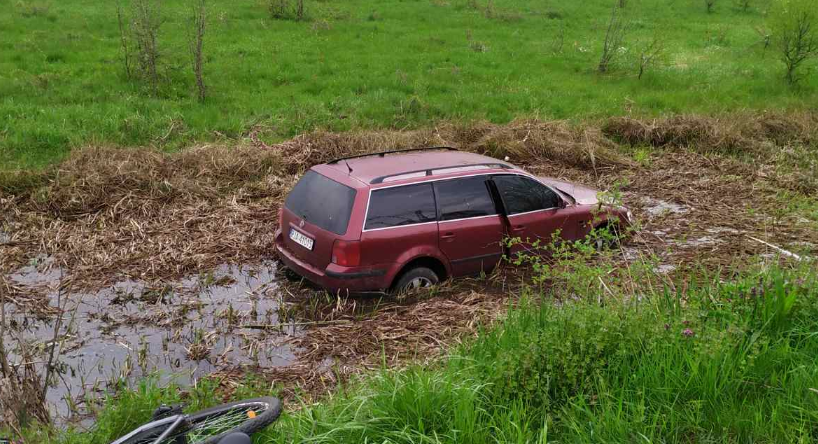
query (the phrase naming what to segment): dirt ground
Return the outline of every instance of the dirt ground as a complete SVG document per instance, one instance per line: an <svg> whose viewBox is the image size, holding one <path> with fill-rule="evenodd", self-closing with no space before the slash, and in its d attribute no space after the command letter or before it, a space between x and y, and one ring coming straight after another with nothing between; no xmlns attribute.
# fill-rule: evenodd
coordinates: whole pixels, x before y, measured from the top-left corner
<svg viewBox="0 0 818 444"><path fill-rule="evenodd" d="M578 126L563 122L520 121L509 125L446 125L421 131L307 135L276 145L266 145L248 133L246 143L237 147L204 146L169 155L146 149L89 148L81 150L62 164L44 172L14 173L0 183L0 288L8 317L3 336L7 343L24 337L25 349L10 356L42 356L52 338L59 342L62 367L55 385L71 386L72 390L55 390L55 403L67 397L82 405L82 393L107 390L103 382L121 377L132 378L156 370L191 369L191 378L209 374L221 378L226 394L247 370L257 372L282 385L288 395L320 395L343 379L368 368L433 359L454 343L474 334L479 325L499 318L524 280L518 271L505 267L488 277L445 283L434 295L404 299L359 299L334 297L283 278L272 247L277 210L287 191L307 166L341 155L423 145L448 145L509 159L536 174L579 182L603 190L621 189L623 201L639 220L639 231L622 246L623 263L641 257L656 257L657 271L675 280L698 267L723 272L781 254L781 249L807 258L818 253L818 213L816 199L815 115L779 116L759 115L728 119L673 118L660 121L612 120L602 125ZM71 318L55 337L52 329L61 311Z"/></svg>

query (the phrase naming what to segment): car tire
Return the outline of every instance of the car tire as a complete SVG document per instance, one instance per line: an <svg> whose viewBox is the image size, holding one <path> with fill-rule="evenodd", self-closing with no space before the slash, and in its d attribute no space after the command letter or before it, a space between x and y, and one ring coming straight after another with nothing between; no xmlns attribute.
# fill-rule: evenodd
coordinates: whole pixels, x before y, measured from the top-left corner
<svg viewBox="0 0 818 444"><path fill-rule="evenodd" d="M394 288L397 293L404 293L429 287L438 284L440 280L437 274L431 269L424 267L416 267L405 272L400 278Z"/></svg>

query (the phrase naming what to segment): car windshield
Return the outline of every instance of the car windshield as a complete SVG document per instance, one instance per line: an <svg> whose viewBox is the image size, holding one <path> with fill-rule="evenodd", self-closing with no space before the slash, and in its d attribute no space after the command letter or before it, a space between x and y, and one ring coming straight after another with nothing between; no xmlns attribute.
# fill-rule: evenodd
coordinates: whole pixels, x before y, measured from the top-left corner
<svg viewBox="0 0 818 444"><path fill-rule="evenodd" d="M290 193L285 202L285 207L302 219L323 229L338 234L345 234L348 225L356 192L354 189L334 181L320 174L310 170L302 177Z"/></svg>

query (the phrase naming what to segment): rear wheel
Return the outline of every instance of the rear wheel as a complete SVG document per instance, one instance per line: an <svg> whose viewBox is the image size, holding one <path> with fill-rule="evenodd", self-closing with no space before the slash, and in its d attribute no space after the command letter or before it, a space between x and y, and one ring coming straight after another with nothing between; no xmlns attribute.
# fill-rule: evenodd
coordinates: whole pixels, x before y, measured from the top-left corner
<svg viewBox="0 0 818 444"><path fill-rule="evenodd" d="M267 426L277 419L281 412L281 405L278 399L270 397L245 400L221 405L190 414L184 424L159 443L161 444L216 444L224 437L233 433L239 432L250 435ZM151 444L172 424L171 417L151 423L114 442L114 444Z"/></svg>
<svg viewBox="0 0 818 444"><path fill-rule="evenodd" d="M432 270L425 267L417 267L409 270L402 275L395 286L395 290L400 293L419 290L430 287L439 283L439 276Z"/></svg>

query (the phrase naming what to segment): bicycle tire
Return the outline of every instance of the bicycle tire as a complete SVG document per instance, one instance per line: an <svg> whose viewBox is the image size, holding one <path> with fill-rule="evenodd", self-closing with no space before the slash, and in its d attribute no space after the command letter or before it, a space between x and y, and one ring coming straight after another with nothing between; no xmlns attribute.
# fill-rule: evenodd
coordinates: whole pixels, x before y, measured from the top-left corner
<svg viewBox="0 0 818 444"><path fill-rule="evenodd" d="M219 405L186 415L187 428L167 438L163 443L184 442L190 444L217 444L221 439L230 434L239 432L250 435L268 426L280 416L281 410L281 402L276 397L263 397L243 400ZM241 409L251 409L256 413L254 417L250 417L235 426L202 439L191 442L186 439L180 440L183 436L188 437L197 430L197 426L202 424L209 419L216 418ZM120 444L150 444L157 438L169 427L170 422L166 420L156 421L156 427L148 428L125 439L121 438L113 443ZM253 407L261 408L261 412L257 412Z"/></svg>

